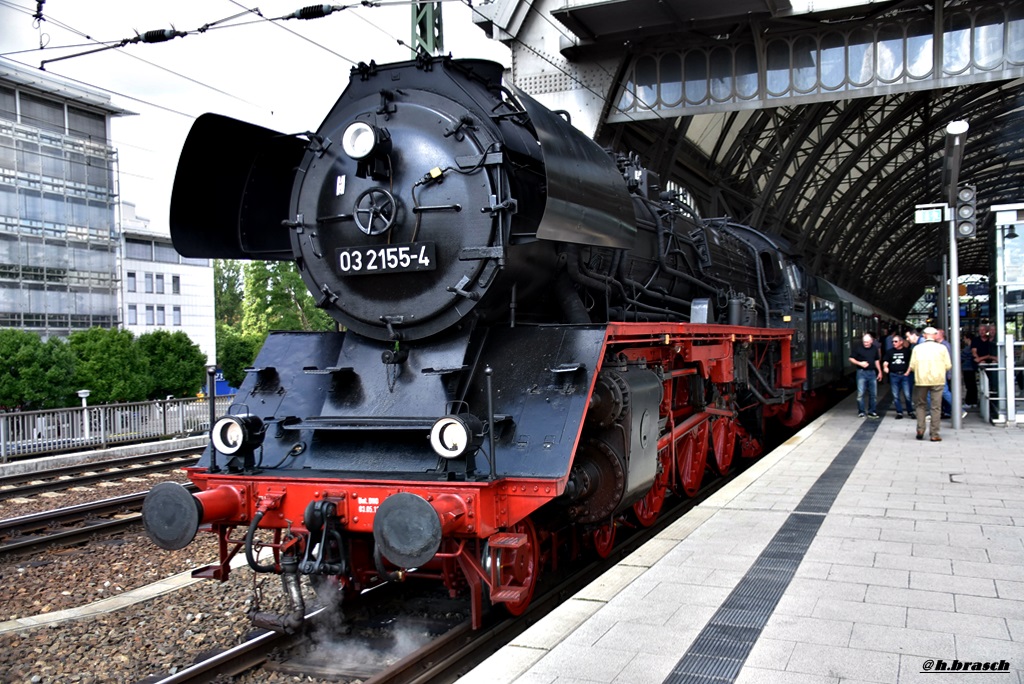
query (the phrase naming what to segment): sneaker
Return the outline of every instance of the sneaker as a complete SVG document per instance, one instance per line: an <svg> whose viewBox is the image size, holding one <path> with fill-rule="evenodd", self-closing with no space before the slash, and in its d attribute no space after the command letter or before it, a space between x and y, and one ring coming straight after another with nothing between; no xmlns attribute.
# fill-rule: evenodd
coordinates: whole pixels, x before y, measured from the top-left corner
<svg viewBox="0 0 1024 684"><path fill-rule="evenodd" d="M919 440L923 440L923 432L917 432L916 435L916 439Z"/></svg>
<svg viewBox="0 0 1024 684"><path fill-rule="evenodd" d="M857 414L859 418L863 418L865 417L865 413L864 412L861 412Z"/></svg>
<svg viewBox="0 0 1024 684"><path fill-rule="evenodd" d="M875 412L870 412L869 414L868 412L868 417L874 419L879 419L879 415Z"/></svg>
<svg viewBox="0 0 1024 684"><path fill-rule="evenodd" d="M895 417L898 420L903 419L903 414L898 412Z"/></svg>
<svg viewBox="0 0 1024 684"><path fill-rule="evenodd" d="M916 414L914 411L910 411L908 414L910 418L915 419L916 419Z"/></svg>
<svg viewBox="0 0 1024 684"><path fill-rule="evenodd" d="M968 415L966 410L965 410L963 411L962 412L962 418L966 418L967 416Z"/></svg>
<svg viewBox="0 0 1024 684"><path fill-rule="evenodd" d="M945 413L944 412L941 416L942 419L947 419L951 418L951 414Z"/></svg>

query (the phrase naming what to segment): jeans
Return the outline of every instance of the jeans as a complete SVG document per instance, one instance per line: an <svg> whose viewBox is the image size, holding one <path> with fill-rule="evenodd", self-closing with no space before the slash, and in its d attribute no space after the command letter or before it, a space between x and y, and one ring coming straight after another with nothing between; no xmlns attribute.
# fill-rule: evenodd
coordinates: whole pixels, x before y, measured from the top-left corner
<svg viewBox="0 0 1024 684"><path fill-rule="evenodd" d="M877 385L877 371L873 369L858 369L856 373L857 391L857 404L859 413L865 413L864 395L867 394L868 398L868 413L876 413Z"/></svg>
<svg viewBox="0 0 1024 684"><path fill-rule="evenodd" d="M966 392L964 403L970 405L978 405L978 381L977 370L973 369L963 369L963 380Z"/></svg>
<svg viewBox="0 0 1024 684"><path fill-rule="evenodd" d="M913 411L911 378L902 374L890 374L891 390L895 408L898 415L904 413L904 404L905 402L907 412Z"/></svg>

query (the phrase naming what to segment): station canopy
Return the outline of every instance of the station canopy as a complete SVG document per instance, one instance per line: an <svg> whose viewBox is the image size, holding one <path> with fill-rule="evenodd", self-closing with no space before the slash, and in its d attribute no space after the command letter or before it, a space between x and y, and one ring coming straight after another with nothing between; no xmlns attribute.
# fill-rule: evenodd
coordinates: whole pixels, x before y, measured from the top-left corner
<svg viewBox="0 0 1024 684"><path fill-rule="evenodd" d="M637 152L646 165L695 194L706 217L726 215L784 239L809 270L903 319L928 286L934 285L948 247L949 223L915 224L915 206L947 202L951 195L944 155L949 122L968 121L958 182L976 188L978 217L976 238L958 240L959 274L990 275L994 219L986 208L1024 200L1024 4L981 0L970 2L877 2L824 12L793 14L788 1L742 0L738 1L624 0L561 7L550 14L576 37L572 61L598 60L612 49L628 48L597 132L598 141L612 148Z"/></svg>

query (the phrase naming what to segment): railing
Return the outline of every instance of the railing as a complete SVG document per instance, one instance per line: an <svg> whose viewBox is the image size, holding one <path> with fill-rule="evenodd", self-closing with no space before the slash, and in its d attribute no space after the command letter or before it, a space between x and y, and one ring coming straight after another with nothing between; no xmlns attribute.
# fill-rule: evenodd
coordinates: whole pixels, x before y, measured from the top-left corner
<svg viewBox="0 0 1024 684"><path fill-rule="evenodd" d="M185 398L154 401L37 411L0 413L0 462L6 462L12 457L44 454L90 448L105 448L109 445L179 436L200 434L210 429L210 411L207 399ZM216 396L217 416L226 413L233 396Z"/></svg>
<svg viewBox="0 0 1024 684"><path fill-rule="evenodd" d="M1006 335L1004 344L1000 345L1000 359L1005 360L1005 367L994 364L980 364L979 369L980 389L979 387L980 415L984 421L1012 426L1024 422L1024 412L1018 408L1018 404L1024 405L1024 398L1016 397L1016 387L1021 367L1015 363L1016 352L1015 345L1020 346L1019 342L1015 343L1013 335Z"/></svg>

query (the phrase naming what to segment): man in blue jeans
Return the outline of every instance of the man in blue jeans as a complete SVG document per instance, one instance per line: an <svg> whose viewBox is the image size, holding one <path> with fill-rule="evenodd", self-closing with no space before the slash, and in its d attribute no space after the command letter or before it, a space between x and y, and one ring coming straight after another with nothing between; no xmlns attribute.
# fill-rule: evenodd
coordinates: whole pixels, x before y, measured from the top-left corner
<svg viewBox="0 0 1024 684"><path fill-rule="evenodd" d="M893 348L887 351L883 365L883 371L889 375L893 399L897 420L902 419L904 410L904 402L909 413L914 417L910 378L906 375L909 365L911 353L901 335L893 335Z"/></svg>
<svg viewBox="0 0 1024 684"><path fill-rule="evenodd" d="M869 333L865 333L862 337L862 345L857 345L852 348L849 360L857 369L856 376L858 393L857 398L859 417L865 417L865 409L864 394L868 397L867 416L874 419L880 418L876 411L877 384L882 378L880 351L879 347L875 344L873 336Z"/></svg>

